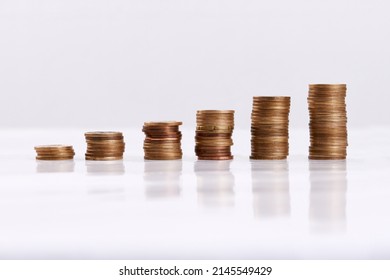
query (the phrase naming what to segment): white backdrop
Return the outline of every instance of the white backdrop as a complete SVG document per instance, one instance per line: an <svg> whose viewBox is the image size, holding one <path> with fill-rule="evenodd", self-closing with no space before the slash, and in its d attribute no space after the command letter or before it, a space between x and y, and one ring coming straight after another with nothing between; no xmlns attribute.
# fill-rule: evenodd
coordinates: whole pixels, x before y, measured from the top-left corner
<svg viewBox="0 0 390 280"><path fill-rule="evenodd" d="M123 126L140 126L144 121L174 119L193 126L197 109L235 109L237 127L247 128L250 124L251 96L256 95L292 95L291 126L305 127L308 123L307 102L307 83L337 83L344 82L348 84L348 109L350 126L390 124L389 96L390 52L390 32L389 1L347 1L343 0L313 1L179 0L62 0L38 0L34 1L0 0L0 127Z"/></svg>

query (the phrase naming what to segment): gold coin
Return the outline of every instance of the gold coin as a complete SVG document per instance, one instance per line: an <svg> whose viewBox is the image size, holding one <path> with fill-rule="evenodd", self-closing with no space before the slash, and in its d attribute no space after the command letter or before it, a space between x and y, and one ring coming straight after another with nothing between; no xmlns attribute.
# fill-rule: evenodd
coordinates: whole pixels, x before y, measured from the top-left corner
<svg viewBox="0 0 390 280"><path fill-rule="evenodd" d="M198 160L232 160L233 158L233 156L198 156Z"/></svg>
<svg viewBox="0 0 390 280"><path fill-rule="evenodd" d="M182 125L182 122L180 121L159 121L157 122L144 122L144 126L146 127L153 126L178 126Z"/></svg>
<svg viewBox="0 0 390 280"><path fill-rule="evenodd" d="M236 112L233 110L198 110L197 113L202 114L216 114L214 113L221 114L233 114Z"/></svg>
<svg viewBox="0 0 390 280"><path fill-rule="evenodd" d="M87 137L118 137L123 136L122 132L108 131L95 131L91 132L86 132L84 135Z"/></svg>
<svg viewBox="0 0 390 280"><path fill-rule="evenodd" d="M36 159L39 160L69 160L73 159L73 156L65 156L53 157L37 156L36 155Z"/></svg>
<svg viewBox="0 0 390 280"><path fill-rule="evenodd" d="M37 150L56 150L60 149L62 150L64 149L69 150L73 150L73 146L67 145L60 145L57 144L53 145L45 145L35 146L34 149Z"/></svg>
<svg viewBox="0 0 390 280"><path fill-rule="evenodd" d="M91 156L87 156L86 154L85 159L88 160L94 160L101 161L118 160L122 160L123 158L123 156L106 157L101 157Z"/></svg>

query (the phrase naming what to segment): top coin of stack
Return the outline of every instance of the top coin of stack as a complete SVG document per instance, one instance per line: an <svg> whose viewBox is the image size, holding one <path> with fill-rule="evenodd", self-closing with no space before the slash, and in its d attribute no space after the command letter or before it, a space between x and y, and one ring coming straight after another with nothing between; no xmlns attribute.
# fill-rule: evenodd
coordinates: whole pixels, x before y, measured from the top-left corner
<svg viewBox="0 0 390 280"><path fill-rule="evenodd" d="M345 84L311 84L309 87L308 103L310 116L310 136L309 159L345 159L347 154L347 120L346 105L345 101L347 88Z"/></svg>
<svg viewBox="0 0 390 280"><path fill-rule="evenodd" d="M143 148L145 153L144 158L148 160L174 160L182 158L181 141L182 134L179 130L179 126L182 125L182 122L174 121L167 121L165 122L145 122L142 130L146 135Z"/></svg>
<svg viewBox="0 0 390 280"><path fill-rule="evenodd" d="M290 97L282 96L255 96L253 99L253 106L251 118L251 133L252 137L251 142L251 154L250 159L272 159L276 160L281 159L286 159L289 153L289 142L288 144L289 133L288 129L289 123L290 101Z"/></svg>
<svg viewBox="0 0 390 280"><path fill-rule="evenodd" d="M75 154L72 146L60 145L45 145L43 146L37 146L33 148L37 151L37 155L36 159L39 160L72 160Z"/></svg>
<svg viewBox="0 0 390 280"><path fill-rule="evenodd" d="M197 112L196 118L197 122L195 141L196 141L195 150L199 160L228 160L233 159L231 152L231 146L233 145L232 136L234 125L234 110L201 110Z"/></svg>
<svg viewBox="0 0 390 280"><path fill-rule="evenodd" d="M123 154L125 149L125 145L123 136L121 132L106 132L99 131L95 132L89 132L85 133L86 140L87 144L87 151L85 155L85 160L119 160L123 159Z"/></svg>

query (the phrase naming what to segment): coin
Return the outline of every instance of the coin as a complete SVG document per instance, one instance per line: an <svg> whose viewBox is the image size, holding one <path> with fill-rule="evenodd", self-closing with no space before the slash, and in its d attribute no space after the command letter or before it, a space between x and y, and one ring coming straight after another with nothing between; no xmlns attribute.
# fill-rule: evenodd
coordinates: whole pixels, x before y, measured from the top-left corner
<svg viewBox="0 0 390 280"><path fill-rule="evenodd" d="M96 138L102 137L106 137L110 138L117 137L123 137L122 133L121 132L109 131L95 131L91 132L87 132L85 133L85 137L98 137Z"/></svg>
<svg viewBox="0 0 390 280"><path fill-rule="evenodd" d="M125 150L125 145L124 138L122 132L110 131L95 131L91 132L87 132L84 134L86 139L87 146L87 150L85 156L85 160L119 160L123 159L123 154Z"/></svg>
<svg viewBox="0 0 390 280"><path fill-rule="evenodd" d="M36 159L39 160L68 160L73 159L73 158L75 154L73 148L73 146L67 145L60 145L56 144L54 145L45 145L35 146L34 148L37 154Z"/></svg>
<svg viewBox="0 0 390 280"><path fill-rule="evenodd" d="M180 121L154 121L152 122L145 122L142 131L144 132L145 136L143 147L144 151L144 160L176 160L182 158L181 141L182 135L178 127L183 123Z"/></svg>
<svg viewBox="0 0 390 280"><path fill-rule="evenodd" d="M309 159L317 159L321 160L336 159L345 159L347 154L346 149L348 145L347 122L347 114L345 101L347 88L346 84L309 84L308 103L310 122L309 124L310 134Z"/></svg>
<svg viewBox="0 0 390 280"><path fill-rule="evenodd" d="M254 96L253 98L251 118L251 152L250 159L255 160L278 160L287 158L289 151L288 139L289 135L288 126L289 128L290 97L286 96Z"/></svg>
<svg viewBox="0 0 390 280"><path fill-rule="evenodd" d="M172 126L178 128L178 126L182 125L182 122L180 121L164 121L162 122L146 122L145 121L144 126L151 127L164 127L164 128Z"/></svg>
<svg viewBox="0 0 390 280"><path fill-rule="evenodd" d="M211 156L201 155L203 156L198 156L198 160L231 160L235 157L231 156Z"/></svg>
<svg viewBox="0 0 390 280"><path fill-rule="evenodd" d="M233 110L199 110L196 112L203 115L208 114L215 114L219 115L224 114L230 114L228 115L234 114L235 111Z"/></svg>
<svg viewBox="0 0 390 280"><path fill-rule="evenodd" d="M161 157L153 155L154 156L144 156L144 159L147 160L178 160L182 159L182 155L178 156L161 156Z"/></svg>
<svg viewBox="0 0 390 280"><path fill-rule="evenodd" d="M103 157L96 156L92 156L86 155L85 158L86 160L103 161L121 160L123 159L123 156L101 156Z"/></svg>
<svg viewBox="0 0 390 280"><path fill-rule="evenodd" d="M232 136L234 128L234 110L198 110L196 114L196 122L197 124L195 134L195 153L199 160L229 160L233 158L231 154L231 146L233 145Z"/></svg>
<svg viewBox="0 0 390 280"><path fill-rule="evenodd" d="M40 156L36 156L36 159L39 160L73 160L73 156L72 156L64 157L66 156L60 157L54 157Z"/></svg>

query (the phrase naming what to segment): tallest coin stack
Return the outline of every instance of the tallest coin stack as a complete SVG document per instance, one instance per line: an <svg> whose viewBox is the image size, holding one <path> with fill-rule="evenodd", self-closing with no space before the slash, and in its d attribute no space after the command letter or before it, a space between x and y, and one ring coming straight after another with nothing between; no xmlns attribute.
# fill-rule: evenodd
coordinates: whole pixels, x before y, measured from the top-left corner
<svg viewBox="0 0 390 280"><path fill-rule="evenodd" d="M346 148L348 144L347 139L347 118L345 98L346 98L346 84L310 84L309 89L308 102L310 118L310 136L309 159L327 160L328 159L345 159L347 154Z"/></svg>

